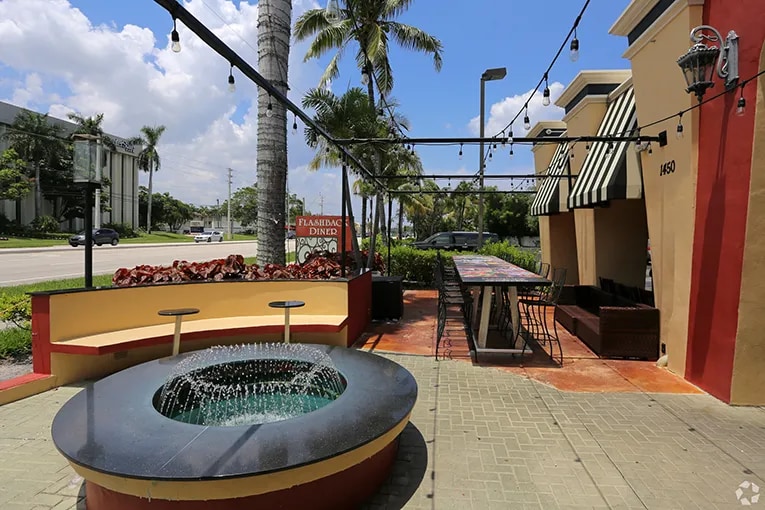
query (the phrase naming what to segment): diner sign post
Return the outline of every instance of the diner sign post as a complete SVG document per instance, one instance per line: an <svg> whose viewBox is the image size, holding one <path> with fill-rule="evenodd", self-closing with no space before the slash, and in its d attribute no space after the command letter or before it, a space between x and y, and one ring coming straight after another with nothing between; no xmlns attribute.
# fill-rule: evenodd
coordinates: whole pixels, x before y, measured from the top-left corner
<svg viewBox="0 0 765 510"><path fill-rule="evenodd" d="M297 216L295 232L297 242L296 253L296 262L304 263L308 255L314 251L322 251L337 252L342 242L342 216ZM345 251L352 250L350 225L346 217L345 234Z"/></svg>

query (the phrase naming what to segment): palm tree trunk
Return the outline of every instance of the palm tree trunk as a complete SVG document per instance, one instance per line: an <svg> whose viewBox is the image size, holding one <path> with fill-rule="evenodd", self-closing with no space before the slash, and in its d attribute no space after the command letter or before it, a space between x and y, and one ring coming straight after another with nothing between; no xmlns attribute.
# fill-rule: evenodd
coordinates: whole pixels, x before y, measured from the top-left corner
<svg viewBox="0 0 765 510"><path fill-rule="evenodd" d="M351 231L351 247L355 265L357 269L362 268L362 258L357 233L355 229L355 221L353 213L351 190L347 179L345 179L345 188L346 202L347 220L349 223ZM340 248L345 251L345 245Z"/></svg>
<svg viewBox="0 0 765 510"><path fill-rule="evenodd" d="M361 236L362 240L366 239L367 235L367 197L364 195L362 195L362 208L361 212L362 216L361 231Z"/></svg>
<svg viewBox="0 0 765 510"><path fill-rule="evenodd" d="M404 214L404 208L402 203L400 199L399 201L398 216L398 231L397 236L398 240L402 239L403 224Z"/></svg>
<svg viewBox="0 0 765 510"><path fill-rule="evenodd" d="M285 203L287 179L287 120L284 106L259 87L258 102L257 162L258 202L258 240L257 261L261 266L270 263L285 264ZM258 70L280 93L287 94L287 74L290 45L291 19L291 0L260 0L258 11ZM266 115L271 104L271 115Z"/></svg>
<svg viewBox="0 0 765 510"><path fill-rule="evenodd" d="M377 236L381 210L383 206L381 195L377 193L374 208L374 212L372 226L372 233L370 238L368 258L367 259L367 268L374 269L374 258L376 250L376 238Z"/></svg>
<svg viewBox="0 0 765 510"><path fill-rule="evenodd" d="M153 162L149 162L149 177L148 188L147 211L147 233L151 235L152 219L151 220L152 213L152 206L153 184L153 174L154 166Z"/></svg>
<svg viewBox="0 0 765 510"><path fill-rule="evenodd" d="M41 170L40 166L40 161L38 160L35 165L35 187L34 210L35 218L39 218L41 215L42 198L42 194L40 178Z"/></svg>

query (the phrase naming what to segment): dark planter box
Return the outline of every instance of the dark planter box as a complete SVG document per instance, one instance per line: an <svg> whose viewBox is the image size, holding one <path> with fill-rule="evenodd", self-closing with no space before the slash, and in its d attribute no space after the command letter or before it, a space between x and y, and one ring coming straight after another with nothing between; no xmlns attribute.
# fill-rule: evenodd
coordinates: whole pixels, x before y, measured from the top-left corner
<svg viewBox="0 0 765 510"><path fill-rule="evenodd" d="M400 320L403 314L403 277L399 276L372 276L372 320Z"/></svg>

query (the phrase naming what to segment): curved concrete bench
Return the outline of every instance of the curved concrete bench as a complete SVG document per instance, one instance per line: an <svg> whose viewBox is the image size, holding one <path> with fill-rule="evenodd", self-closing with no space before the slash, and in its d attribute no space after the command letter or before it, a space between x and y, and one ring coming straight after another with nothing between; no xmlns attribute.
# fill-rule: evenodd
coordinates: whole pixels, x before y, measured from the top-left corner
<svg viewBox="0 0 765 510"><path fill-rule="evenodd" d="M92 335L51 343L50 348L51 352L86 355L99 355L119 352L137 348L172 343L174 322L163 324L125 329ZM181 344L188 341L211 338L222 336L259 335L270 334L279 335L283 333L284 325L284 315L271 315L184 320L181 331ZM338 333L345 327L348 319L345 315L296 315L291 316L291 329L293 333L309 332L314 333ZM281 337L275 337L273 341L281 341Z"/></svg>

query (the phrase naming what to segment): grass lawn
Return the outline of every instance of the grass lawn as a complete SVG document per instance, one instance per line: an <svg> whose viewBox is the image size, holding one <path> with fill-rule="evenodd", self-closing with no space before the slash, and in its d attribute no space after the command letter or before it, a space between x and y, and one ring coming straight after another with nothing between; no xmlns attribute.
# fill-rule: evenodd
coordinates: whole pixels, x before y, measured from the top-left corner
<svg viewBox="0 0 765 510"><path fill-rule="evenodd" d="M63 246L67 246L68 244L67 240L63 239L55 240L57 239L41 238L27 238L9 237L8 240L0 240L0 249L5 248L33 248L40 247Z"/></svg>

